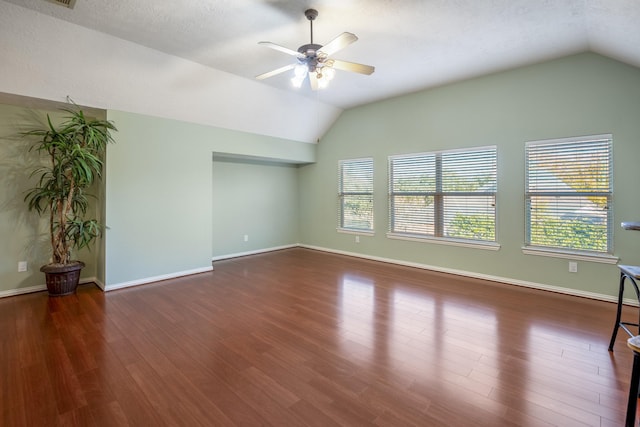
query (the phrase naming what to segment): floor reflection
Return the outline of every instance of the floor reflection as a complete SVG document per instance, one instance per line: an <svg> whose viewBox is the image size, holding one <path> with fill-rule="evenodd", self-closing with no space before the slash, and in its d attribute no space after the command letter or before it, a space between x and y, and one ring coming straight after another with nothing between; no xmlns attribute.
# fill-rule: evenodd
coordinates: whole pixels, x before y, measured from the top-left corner
<svg viewBox="0 0 640 427"><path fill-rule="evenodd" d="M2 405L0 425L63 425L91 410L105 418L104 424L87 422L82 425L140 425L140 419L161 426L157 413L172 425L204 425L216 411L239 425L298 425L292 414L320 425L481 425L486 426L577 425L605 426L622 425L632 357L621 334L613 354L607 351L615 309L614 304L526 289L297 249L218 263L217 271L104 294L94 288L82 288L74 298L51 299L42 294L0 300L0 346L10 350L0 365ZM167 410L173 402L199 411L175 414ZM40 399L43 388L63 391L51 399ZM41 412L32 411L31 401L46 402ZM102 411L105 401L115 408L111 418ZM162 398L152 401L145 397L159 394Z"/></svg>
<svg viewBox="0 0 640 427"><path fill-rule="evenodd" d="M375 324L374 320L375 298L375 289L373 280L353 275L343 275L338 292L338 305L339 309L338 316L339 321L338 325L340 334L346 342L342 345L349 347L348 351L357 351L361 359L370 361L374 348ZM359 344L356 346L352 343Z"/></svg>

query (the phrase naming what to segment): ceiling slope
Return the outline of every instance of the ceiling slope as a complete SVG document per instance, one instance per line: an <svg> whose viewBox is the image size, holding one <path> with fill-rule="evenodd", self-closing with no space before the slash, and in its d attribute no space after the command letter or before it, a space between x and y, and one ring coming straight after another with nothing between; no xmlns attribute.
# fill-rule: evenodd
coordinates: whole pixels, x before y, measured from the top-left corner
<svg viewBox="0 0 640 427"><path fill-rule="evenodd" d="M237 90L244 105L255 104L278 110L276 102L298 103L304 109L309 108L300 98L304 98L319 106L314 117L303 120L303 127L324 129L335 117L336 111L457 81L586 51L592 51L640 67L640 0L406 0L400 1L378 0L178 0L78 0L72 10L43 0L0 0L0 4L9 3L149 49L202 66L197 73L190 74L179 67L173 73L183 73L183 84L207 86L202 74L226 75L234 84L224 85ZM292 56L257 45L261 41L269 41L294 50L309 42L309 25L303 11L311 6L320 12L314 23L314 43L324 44L346 30L355 34L360 39L336 54L336 58L376 66L375 73L369 76L339 71L328 89L313 92L307 87L293 89L288 72L256 83L255 76L291 63ZM311 141L323 131L313 131L314 137L304 136ZM65 42L72 44L77 40L70 39Z"/></svg>

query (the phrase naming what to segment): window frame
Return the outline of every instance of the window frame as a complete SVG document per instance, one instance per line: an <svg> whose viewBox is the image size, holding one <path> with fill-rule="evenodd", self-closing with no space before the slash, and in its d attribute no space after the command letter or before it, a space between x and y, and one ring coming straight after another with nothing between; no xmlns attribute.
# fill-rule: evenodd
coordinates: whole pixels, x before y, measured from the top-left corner
<svg viewBox="0 0 640 427"><path fill-rule="evenodd" d="M359 157L361 158L343 159L339 160L338 165L338 224L337 231L345 233L354 234L372 235L375 233L374 198L374 163L372 157ZM363 228L351 226L345 226L345 197L351 196L357 197L359 196L370 197L371 208L370 211L370 228ZM370 169L370 180L369 185L370 191L345 191L345 166L365 163L369 165L369 169L360 171L367 174Z"/></svg>
<svg viewBox="0 0 640 427"><path fill-rule="evenodd" d="M527 254L608 263L614 264L619 259L613 255L613 221L614 217L613 208L613 134L597 134L573 137L529 141L525 142L524 171L524 204L525 224L523 253ZM602 251L593 249L537 244L531 235L532 231L532 200L536 197L551 197L567 202L572 199L591 197L599 197L606 198L606 221L606 249ZM595 155L597 151L580 149L579 145L585 145L591 143L606 143L608 189L604 191L592 187L584 191L562 189L554 191L547 188L542 191L537 191L531 188L532 175L531 147L543 147L547 150L555 145L559 152L571 147L571 143L576 145L572 152L581 155Z"/></svg>
<svg viewBox="0 0 640 427"><path fill-rule="evenodd" d="M388 156L389 226L387 237L394 239L428 242L449 245L498 250L500 246L497 241L497 145L456 149ZM487 197L492 198L491 203L492 208L493 240L455 237L445 235L446 197ZM492 151L492 157L489 162L494 163L488 172L493 175L491 183L494 188L490 191L444 191L445 181L442 164L443 156L456 154L469 155L468 161L473 165L474 153L480 153L484 151ZM396 220L395 208L397 196L408 196L433 197L433 234L397 231L395 228ZM394 162L400 159L414 159L418 162L422 159L426 159L430 156L434 157L434 167L423 172L427 174L432 173L436 182L433 190L402 192L394 191ZM450 179L445 184L451 185Z"/></svg>

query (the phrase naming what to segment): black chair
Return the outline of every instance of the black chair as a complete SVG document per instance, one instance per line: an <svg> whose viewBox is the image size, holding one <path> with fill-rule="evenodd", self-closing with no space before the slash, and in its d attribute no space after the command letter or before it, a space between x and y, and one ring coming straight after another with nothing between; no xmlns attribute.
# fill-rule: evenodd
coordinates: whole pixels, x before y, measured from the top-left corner
<svg viewBox="0 0 640 427"><path fill-rule="evenodd" d="M635 427L635 419L638 397L638 392L640 384L640 336L634 336L636 337L629 338L627 342L628 347L632 350L634 355L633 360L633 365L629 392L625 426L628 427Z"/></svg>
<svg viewBox="0 0 640 427"><path fill-rule="evenodd" d="M619 265L620 273L619 289L617 309L616 319L613 330L609 346L609 351L613 351L613 349L619 328L623 328L630 337L633 337L640 334L640 308L639 310L637 322L630 322L622 321L621 317L623 304L623 299L625 287L625 283L628 279L632 285L640 306L640 292L636 280L640 280L640 266ZM637 333L632 333L628 328L628 326L638 327Z"/></svg>

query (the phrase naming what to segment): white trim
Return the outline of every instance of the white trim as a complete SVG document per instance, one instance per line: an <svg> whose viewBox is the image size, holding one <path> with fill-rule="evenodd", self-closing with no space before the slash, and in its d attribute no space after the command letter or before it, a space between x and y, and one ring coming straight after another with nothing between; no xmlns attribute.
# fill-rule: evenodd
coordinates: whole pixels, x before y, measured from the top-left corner
<svg viewBox="0 0 640 427"><path fill-rule="evenodd" d="M32 293L46 291L47 289L46 283L42 285L36 285L28 287L23 288L19 288L2 291L0 291L0 299L2 298ZM90 277L86 278L81 278L79 282L80 285L91 283L95 283L96 284L103 289L105 289L100 286L100 282L94 277Z"/></svg>
<svg viewBox="0 0 640 427"><path fill-rule="evenodd" d="M299 246L304 248L333 253L376 261L440 272L501 283L563 294L568 295L587 298L601 301L617 303L617 296L603 294L567 288L551 285L498 276L489 275L462 270L452 269L418 263L411 262L344 251L327 248L301 244ZM638 299L633 299L625 298L623 302L626 305L639 306ZM617 277L613 277L613 283L617 281Z"/></svg>
<svg viewBox="0 0 640 427"><path fill-rule="evenodd" d="M525 141L525 145L542 145L559 144L567 142L578 142L601 141L613 140L613 136L610 132L605 134L586 135L571 137L567 137L551 139L533 140Z"/></svg>
<svg viewBox="0 0 640 427"><path fill-rule="evenodd" d="M119 289L142 285L160 281L196 274L206 272L213 271L214 269L213 264L212 266L199 268L190 270L172 273L129 281L111 285L107 285L101 288L106 292ZM291 245L287 245L238 253L215 256L211 260L213 261L250 255L297 247L299 244L293 244Z"/></svg>
<svg viewBox="0 0 640 427"><path fill-rule="evenodd" d="M88 277L86 278L80 278L79 282L79 286L80 285L91 283L98 285L98 287L102 287L98 284L99 282L96 277Z"/></svg>
<svg viewBox="0 0 640 427"><path fill-rule="evenodd" d="M526 281L498 276L488 275L461 270L445 268L424 264L404 261L321 247L303 244L292 244L283 246L248 252L216 256L212 261L232 258L298 247L359 258L434 271L507 284L591 299L608 302L617 303L617 297L603 294ZM105 291L109 291L194 274L213 270L213 266L200 269L192 270L128 282L109 286L105 286L95 278L88 278L81 280L82 284L93 282ZM46 285L40 285L27 288L23 288L4 291L0 291L0 298L46 290ZM633 306L640 306L637 299L624 298L623 304Z"/></svg>
<svg viewBox="0 0 640 427"><path fill-rule="evenodd" d="M4 291L0 291L0 298L2 298L14 296L42 291L46 291L47 289L46 285L36 285L29 287L12 289Z"/></svg>
<svg viewBox="0 0 640 427"><path fill-rule="evenodd" d="M213 271L215 267L211 266L199 268L150 277L109 285L100 284L97 280L93 281L106 292L114 290L137 286L170 279L206 272ZM293 244L287 245L237 253L215 256L210 260L214 261L251 255L296 247L300 246L297 244Z"/></svg>
<svg viewBox="0 0 640 427"><path fill-rule="evenodd" d="M144 278L126 282L119 283L111 285L107 285L102 289L106 292L114 290L136 286L181 277L205 272L212 271L214 267L210 266L189 270L183 271L156 276Z"/></svg>
<svg viewBox="0 0 640 427"><path fill-rule="evenodd" d="M360 161L370 160L373 162L374 160L372 156L364 156L366 157L350 158L346 159L342 159L338 160L340 166L345 163Z"/></svg>
<svg viewBox="0 0 640 427"><path fill-rule="evenodd" d="M102 291L105 291L105 284L97 279L96 277L93 281Z"/></svg>
<svg viewBox="0 0 640 427"><path fill-rule="evenodd" d="M454 246L471 248L498 251L502 246L498 243L494 242L475 241L447 238L440 238L425 236L409 235L389 232L386 236L391 239L430 243Z"/></svg>
<svg viewBox="0 0 640 427"><path fill-rule="evenodd" d="M460 153L464 153L478 151L485 151L491 149L495 149L497 155L497 145L493 145L464 147L452 149L444 149L431 151L389 155L388 160L402 159L405 158L417 157L426 155L439 154Z"/></svg>
<svg viewBox="0 0 640 427"><path fill-rule="evenodd" d="M339 227L335 230L339 233L358 235L373 236L375 236L375 232L372 230L363 230L344 228Z"/></svg>
<svg viewBox="0 0 640 427"><path fill-rule="evenodd" d="M221 255L212 257L212 262L219 260L221 260L240 257L268 252L298 247L301 245L297 244L293 244L280 246L249 251L244 252Z"/></svg>
<svg viewBox="0 0 640 427"><path fill-rule="evenodd" d="M620 258L607 254L594 254L571 251L565 251L556 249L533 247L522 247L523 254L558 258L592 262L608 264L617 264Z"/></svg>

